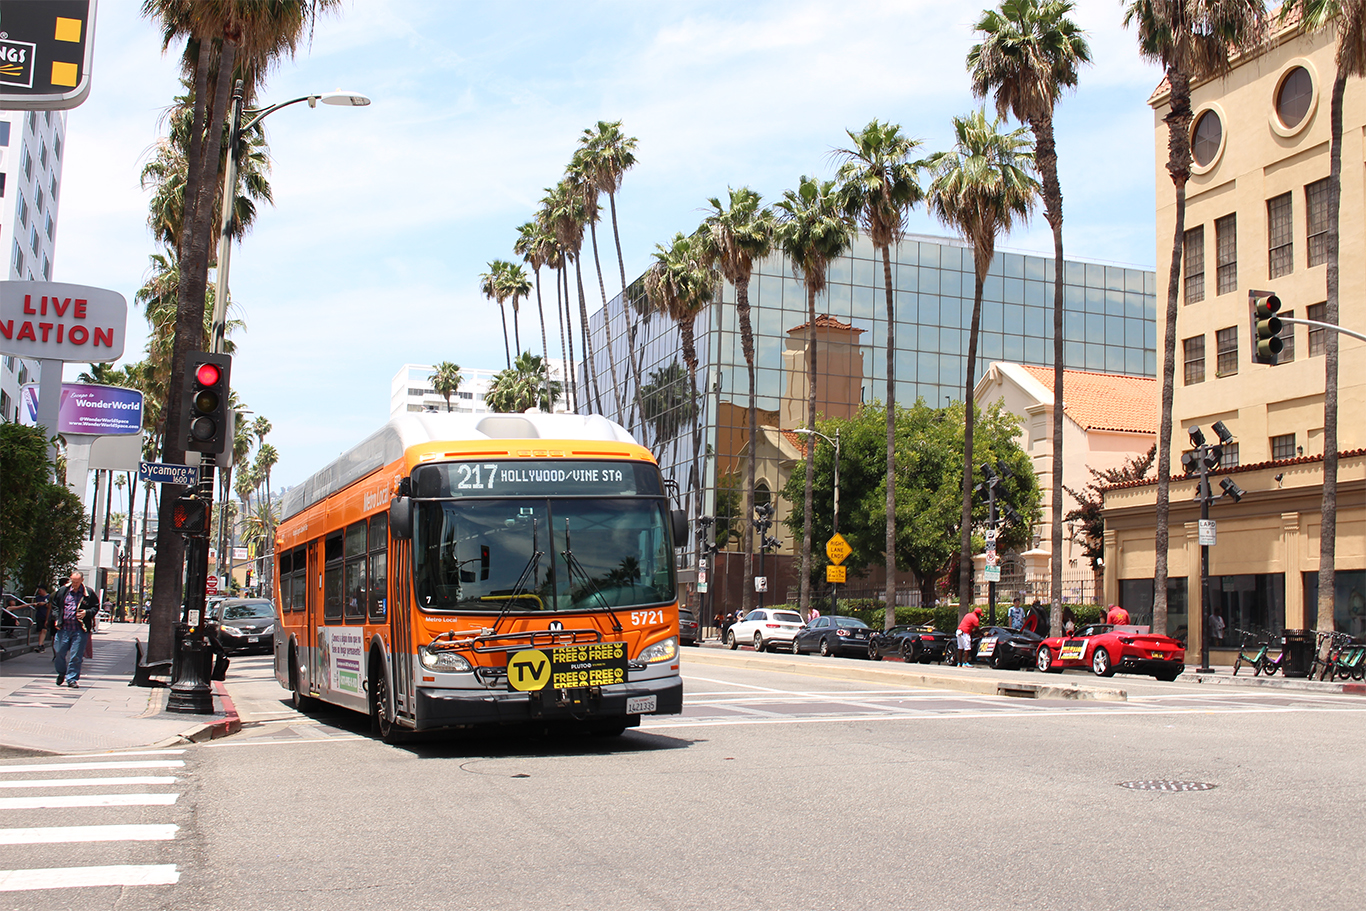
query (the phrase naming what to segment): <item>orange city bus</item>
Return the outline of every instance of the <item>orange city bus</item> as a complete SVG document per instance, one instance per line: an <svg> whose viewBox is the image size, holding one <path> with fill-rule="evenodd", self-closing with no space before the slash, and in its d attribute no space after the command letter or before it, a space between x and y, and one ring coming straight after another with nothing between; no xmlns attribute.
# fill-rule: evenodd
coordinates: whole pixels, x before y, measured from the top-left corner
<svg viewBox="0 0 1366 911"><path fill-rule="evenodd" d="M299 708L316 699L370 714L373 728L388 742L409 732L528 722L569 725L611 735L638 724L642 714L682 712L674 548L686 541L686 515L671 506L657 463L622 427L602 417L555 414L479 415L427 413L400 416L286 495L275 539L275 674Z"/></svg>

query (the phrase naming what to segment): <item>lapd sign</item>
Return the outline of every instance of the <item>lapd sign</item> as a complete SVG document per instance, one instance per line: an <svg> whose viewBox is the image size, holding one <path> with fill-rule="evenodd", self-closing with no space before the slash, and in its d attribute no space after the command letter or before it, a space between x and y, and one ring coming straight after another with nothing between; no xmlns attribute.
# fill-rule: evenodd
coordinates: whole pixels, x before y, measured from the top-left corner
<svg viewBox="0 0 1366 911"><path fill-rule="evenodd" d="M0 110L56 110L74 108L84 101L89 92L96 1L92 0L0 0Z"/></svg>

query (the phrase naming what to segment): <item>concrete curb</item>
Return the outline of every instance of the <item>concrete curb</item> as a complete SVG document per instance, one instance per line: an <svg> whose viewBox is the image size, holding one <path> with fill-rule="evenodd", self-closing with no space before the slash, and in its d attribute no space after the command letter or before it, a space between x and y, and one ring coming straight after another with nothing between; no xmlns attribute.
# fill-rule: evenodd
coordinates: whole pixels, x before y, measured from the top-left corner
<svg viewBox="0 0 1366 911"><path fill-rule="evenodd" d="M187 742L196 743L227 737L241 730L241 719L223 681L212 681L214 696L220 700L224 713L224 717L211 722L202 723L153 745L159 747L169 746Z"/></svg>
<svg viewBox="0 0 1366 911"><path fill-rule="evenodd" d="M732 652L715 649L699 649L683 651L684 663L786 671L816 676L958 691L980 695L1001 695L1030 698L1108 701L1127 701L1127 691L1118 688L1058 683L1034 683L991 676L991 670L983 668L960 674L925 671L918 665L871 663L864 667L847 659L811 657L785 659L780 655L760 655L750 652Z"/></svg>
<svg viewBox="0 0 1366 911"><path fill-rule="evenodd" d="M1366 696L1366 683L1314 681L1303 678L1271 678L1217 674L1199 674L1189 670L1178 679L1182 682L1296 691L1304 692Z"/></svg>

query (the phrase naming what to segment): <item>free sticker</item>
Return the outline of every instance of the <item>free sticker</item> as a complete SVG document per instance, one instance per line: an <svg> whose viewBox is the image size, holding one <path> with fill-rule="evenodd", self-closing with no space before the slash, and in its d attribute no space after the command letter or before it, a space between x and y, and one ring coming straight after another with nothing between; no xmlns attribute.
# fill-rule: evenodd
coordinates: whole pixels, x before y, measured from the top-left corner
<svg viewBox="0 0 1366 911"><path fill-rule="evenodd" d="M545 652L537 649L526 649L510 656L507 664L509 685L515 690L524 691L535 691L545 688L551 679L550 658Z"/></svg>

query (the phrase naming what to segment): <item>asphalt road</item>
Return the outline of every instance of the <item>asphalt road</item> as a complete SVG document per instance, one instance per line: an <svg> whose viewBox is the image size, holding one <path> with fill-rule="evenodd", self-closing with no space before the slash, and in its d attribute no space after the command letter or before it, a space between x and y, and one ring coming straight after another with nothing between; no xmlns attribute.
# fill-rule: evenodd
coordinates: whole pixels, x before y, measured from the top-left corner
<svg viewBox="0 0 1366 911"><path fill-rule="evenodd" d="M50 886L71 866L147 867L170 882L0 891L0 908L51 909L566 909L1156 909L1359 906L1364 898L1361 820L1366 698L1157 684L1126 677L1127 703L1030 700L878 685L811 674L685 664L686 714L654 718L618 739L448 736L393 748L371 738L364 718L331 708L300 716L288 707L264 657L233 659L233 690L246 725L241 735L172 753L100 758L91 762L183 762L149 769L56 769L34 760L0 762L0 870L51 868ZM109 840L15 843L15 831L144 826L103 832ZM52 798L70 795L147 795L77 807ZM1125 782L1178 782L1213 787L1179 791L1124 788ZM159 783L108 784L121 775L173 779ZM21 784L84 777L103 784Z"/></svg>

